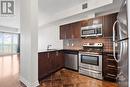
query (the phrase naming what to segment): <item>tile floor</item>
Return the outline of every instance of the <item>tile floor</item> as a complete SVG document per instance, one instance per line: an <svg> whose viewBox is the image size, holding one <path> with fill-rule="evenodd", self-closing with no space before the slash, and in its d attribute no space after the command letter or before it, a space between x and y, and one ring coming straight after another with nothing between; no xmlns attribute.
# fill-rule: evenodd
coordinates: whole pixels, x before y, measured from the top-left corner
<svg viewBox="0 0 130 87"><path fill-rule="evenodd" d="M92 78L82 75L81 75L77 72L65 69L61 69L61 70L53 74L40 82L41 86L40 84L40 87L117 87L119 86L115 83L104 81L99 80Z"/></svg>

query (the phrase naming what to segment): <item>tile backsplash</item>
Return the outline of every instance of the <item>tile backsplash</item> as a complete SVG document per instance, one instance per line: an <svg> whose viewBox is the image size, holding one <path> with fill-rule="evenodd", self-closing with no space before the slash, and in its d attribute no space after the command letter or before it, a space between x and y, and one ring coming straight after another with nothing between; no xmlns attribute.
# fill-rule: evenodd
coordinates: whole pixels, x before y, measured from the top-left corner
<svg viewBox="0 0 130 87"><path fill-rule="evenodd" d="M84 39L75 39L71 40L73 39L69 40L64 40L63 42L64 46L63 44L64 48L65 49L82 49L82 45L85 43L103 43L104 45L104 50L107 51L112 51L112 38L88 38Z"/></svg>

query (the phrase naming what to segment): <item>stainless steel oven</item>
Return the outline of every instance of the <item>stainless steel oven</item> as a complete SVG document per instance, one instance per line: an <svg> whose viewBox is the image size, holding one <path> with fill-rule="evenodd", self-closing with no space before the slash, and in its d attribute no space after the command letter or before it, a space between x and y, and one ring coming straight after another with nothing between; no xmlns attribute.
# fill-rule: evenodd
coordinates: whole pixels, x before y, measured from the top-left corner
<svg viewBox="0 0 130 87"><path fill-rule="evenodd" d="M87 47L87 50L81 51L79 53L79 73L89 76L99 79L102 79L102 51L98 49L102 49L102 46L104 46L100 43L91 44L87 43L87 44L83 46Z"/></svg>
<svg viewBox="0 0 130 87"><path fill-rule="evenodd" d="M98 71L102 71L102 55L98 54L91 53L81 52L80 51L79 58L79 66L84 67L87 69L98 70Z"/></svg>

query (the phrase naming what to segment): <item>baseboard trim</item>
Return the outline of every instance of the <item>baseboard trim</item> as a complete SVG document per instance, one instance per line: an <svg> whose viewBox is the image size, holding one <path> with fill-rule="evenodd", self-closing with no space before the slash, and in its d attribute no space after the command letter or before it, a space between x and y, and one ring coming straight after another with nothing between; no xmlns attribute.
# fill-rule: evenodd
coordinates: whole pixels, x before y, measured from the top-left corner
<svg viewBox="0 0 130 87"><path fill-rule="evenodd" d="M23 83L28 87L35 87L39 86L39 84L38 80L34 82L33 83L28 81L24 78L20 76L20 81Z"/></svg>

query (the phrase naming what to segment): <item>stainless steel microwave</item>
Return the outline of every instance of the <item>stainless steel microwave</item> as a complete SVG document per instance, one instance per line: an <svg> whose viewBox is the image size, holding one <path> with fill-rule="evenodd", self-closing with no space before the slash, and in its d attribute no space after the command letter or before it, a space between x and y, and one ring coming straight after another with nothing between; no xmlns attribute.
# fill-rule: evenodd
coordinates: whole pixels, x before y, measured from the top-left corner
<svg viewBox="0 0 130 87"><path fill-rule="evenodd" d="M98 36L102 36L102 24L97 24L95 25L88 26L82 27L81 28L81 37L89 37Z"/></svg>

